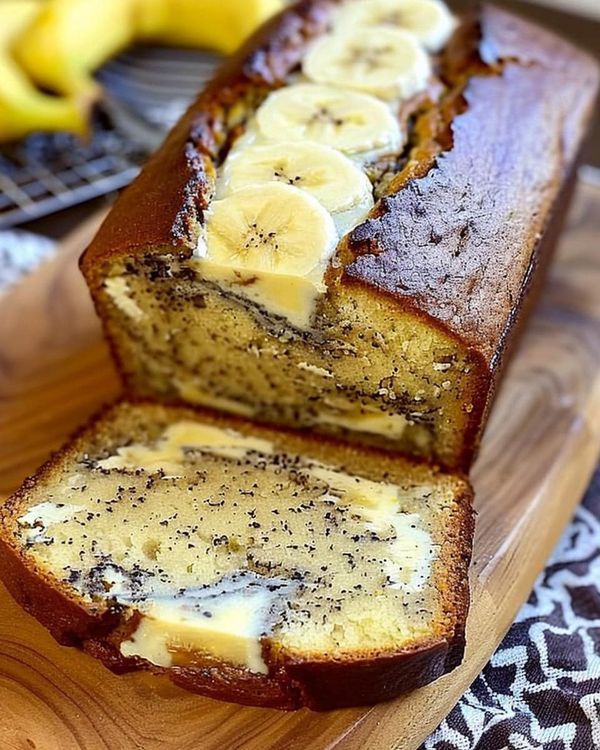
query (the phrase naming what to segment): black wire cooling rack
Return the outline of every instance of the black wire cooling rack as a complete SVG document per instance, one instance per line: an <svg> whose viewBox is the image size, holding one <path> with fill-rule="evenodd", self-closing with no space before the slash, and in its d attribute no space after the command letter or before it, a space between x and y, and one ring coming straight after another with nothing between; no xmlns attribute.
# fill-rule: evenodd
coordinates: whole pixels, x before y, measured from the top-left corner
<svg viewBox="0 0 600 750"><path fill-rule="evenodd" d="M21 143L0 148L0 229L17 225L121 188L134 178L145 158L158 144L214 70L218 57L206 53L173 49L140 47L128 51L106 65L97 75L105 88L106 96L94 117L92 134L88 143L67 134L34 134Z"/></svg>

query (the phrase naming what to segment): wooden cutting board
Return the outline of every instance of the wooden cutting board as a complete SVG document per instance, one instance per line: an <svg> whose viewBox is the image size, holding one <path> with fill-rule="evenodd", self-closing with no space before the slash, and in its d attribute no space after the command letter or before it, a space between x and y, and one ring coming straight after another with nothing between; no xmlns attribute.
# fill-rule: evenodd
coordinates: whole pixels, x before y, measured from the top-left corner
<svg viewBox="0 0 600 750"><path fill-rule="evenodd" d="M488 660L521 606L585 489L600 452L600 189L581 184L548 286L500 392L473 476L477 497L478 519L472 575L472 606L468 626L468 651L463 666L433 685L386 705L317 714L305 710L293 713L241 707L186 694L163 679L145 675L114 676L89 657L59 645L0 588L0 749L5 750L278 750L414 750L450 710ZM65 243L57 256L0 299L0 496L6 496L91 412L120 391L77 265L77 258L95 228L97 221L84 227Z"/></svg>

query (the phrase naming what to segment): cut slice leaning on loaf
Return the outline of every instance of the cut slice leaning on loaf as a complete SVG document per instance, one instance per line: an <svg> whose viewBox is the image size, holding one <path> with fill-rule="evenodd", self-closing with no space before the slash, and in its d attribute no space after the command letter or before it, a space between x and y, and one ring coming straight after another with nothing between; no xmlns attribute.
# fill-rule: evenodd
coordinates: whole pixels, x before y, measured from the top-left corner
<svg viewBox="0 0 600 750"><path fill-rule="evenodd" d="M192 691L236 702L289 709L304 706L320 709L377 702L432 681L458 664L462 658L468 598L468 568L472 537L471 489L465 479L371 449L362 450L323 438L309 438L258 427L237 418L147 404L120 403L95 420L24 485L6 504L0 516L0 572L11 593L63 643L80 647L116 672L144 669L166 674L176 683Z"/></svg>

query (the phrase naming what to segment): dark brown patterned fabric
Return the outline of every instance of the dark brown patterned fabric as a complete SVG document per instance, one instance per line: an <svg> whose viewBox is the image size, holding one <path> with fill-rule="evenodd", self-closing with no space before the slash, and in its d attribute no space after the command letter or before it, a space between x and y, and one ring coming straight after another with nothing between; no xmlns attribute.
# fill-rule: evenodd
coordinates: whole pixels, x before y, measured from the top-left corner
<svg viewBox="0 0 600 750"><path fill-rule="evenodd" d="M600 472L599 468L583 502L557 548L545 571L539 578L529 599L494 656L449 716L424 744L421 750L600 750Z"/></svg>

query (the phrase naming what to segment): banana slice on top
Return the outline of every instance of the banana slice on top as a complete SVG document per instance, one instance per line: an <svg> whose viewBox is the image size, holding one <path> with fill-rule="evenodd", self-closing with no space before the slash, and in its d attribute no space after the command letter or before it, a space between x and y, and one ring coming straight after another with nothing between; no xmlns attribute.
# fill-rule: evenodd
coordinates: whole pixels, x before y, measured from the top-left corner
<svg viewBox="0 0 600 750"><path fill-rule="evenodd" d="M199 272L204 279L216 283L226 292L255 304L261 309L285 318L298 329L305 330L310 327L319 297L327 291L323 279L327 264L337 247L338 235L332 218L323 206L310 194L292 186L274 182L242 188L227 197L213 201L206 214L205 230L195 253L199 261Z"/></svg>
<svg viewBox="0 0 600 750"><path fill-rule="evenodd" d="M355 29L365 29L377 26L406 30L414 34L424 47L432 52L437 52L445 45L455 27L454 18L444 3L437 0L358 0L345 4L336 15L336 29L348 28Z"/></svg>
<svg viewBox="0 0 600 750"><path fill-rule="evenodd" d="M247 147L231 154L225 162L217 196L225 196L251 185L279 182L304 190L318 200L321 205L331 213L341 235L347 228L348 220L355 223L365 216L373 206L373 191L371 182L362 170L350 159L334 149L314 142L285 142Z"/></svg>
<svg viewBox="0 0 600 750"><path fill-rule="evenodd" d="M213 264L254 272L295 276L307 276L316 268L323 265L331 256L337 244L338 238L334 222L329 214L313 196L292 186L276 183L243 188L225 198L213 201L206 214L205 259Z"/></svg>
<svg viewBox="0 0 600 750"><path fill-rule="evenodd" d="M369 28L343 28L316 41L307 53L303 62L303 72L312 81L360 90L387 100L405 99L425 89L432 73L429 57L413 34L399 29L378 26Z"/></svg>
<svg viewBox="0 0 600 750"><path fill-rule="evenodd" d="M371 96L330 86L317 85L312 83L300 83L287 86L270 94L256 112L256 123L261 138L272 141L314 141L340 150L348 154L359 154L363 152L397 150L404 144L404 136L396 119L386 104Z"/></svg>

